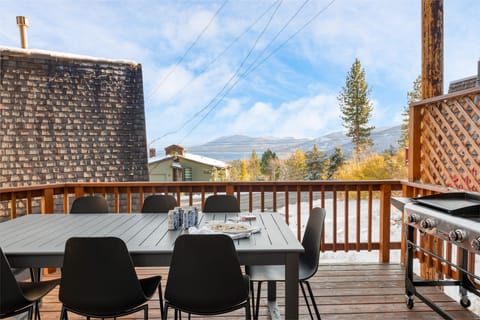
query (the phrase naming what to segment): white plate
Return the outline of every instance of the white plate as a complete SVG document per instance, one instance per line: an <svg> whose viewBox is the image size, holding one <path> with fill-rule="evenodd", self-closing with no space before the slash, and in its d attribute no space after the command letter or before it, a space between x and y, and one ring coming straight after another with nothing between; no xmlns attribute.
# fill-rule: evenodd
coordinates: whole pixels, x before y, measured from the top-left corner
<svg viewBox="0 0 480 320"><path fill-rule="evenodd" d="M247 233L253 231L255 228L249 224L228 222L227 223L223 222L210 222L205 227L212 231L226 233L234 234L241 233Z"/></svg>

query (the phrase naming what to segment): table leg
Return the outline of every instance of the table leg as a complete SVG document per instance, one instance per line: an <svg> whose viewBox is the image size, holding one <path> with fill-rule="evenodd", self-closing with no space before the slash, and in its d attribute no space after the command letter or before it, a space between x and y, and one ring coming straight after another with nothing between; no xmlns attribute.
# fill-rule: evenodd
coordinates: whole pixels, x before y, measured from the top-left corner
<svg viewBox="0 0 480 320"><path fill-rule="evenodd" d="M286 255L285 282L285 319L298 319L298 271L299 253L291 253Z"/></svg>
<svg viewBox="0 0 480 320"><path fill-rule="evenodd" d="M268 306L270 314L270 319L273 320L280 320L281 318L281 314L276 299L276 290L277 286L275 281L270 281L267 283L268 287Z"/></svg>

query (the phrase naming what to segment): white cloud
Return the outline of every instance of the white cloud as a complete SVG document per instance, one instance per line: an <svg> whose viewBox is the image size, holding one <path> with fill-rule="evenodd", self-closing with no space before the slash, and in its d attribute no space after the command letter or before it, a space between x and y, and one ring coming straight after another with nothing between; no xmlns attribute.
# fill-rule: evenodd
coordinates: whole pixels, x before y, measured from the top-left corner
<svg viewBox="0 0 480 320"><path fill-rule="evenodd" d="M313 137L342 129L336 97L355 58L359 58L366 71L367 81L372 89L371 98L375 102L373 120L375 126L400 124L406 93L420 72L421 58L421 3L417 0L388 1L372 0L336 1L303 30L299 29L331 0L310 1L259 60L279 49L241 81L218 103L209 104L236 71L266 25L276 5L275 1L229 1L191 50L187 51L224 1L175 1L123 0L121 5L108 1L16 0L2 3L0 45L19 46L18 29L15 23L15 15L25 15L30 19L29 37L30 47L114 59L128 59L142 63L148 140L170 133L159 144L177 143L187 135L183 144L190 145L230 134ZM475 75L480 51L478 36L480 21L475 14L480 11L480 1L476 0L444 1L445 33L445 88L451 80ZM302 4L304 0L290 0L282 3L243 69L251 64ZM162 78L173 69L173 73L162 83ZM298 30L297 35L288 42L283 42ZM260 19L261 14L269 7L273 8ZM221 58L209 65L222 52Z"/></svg>

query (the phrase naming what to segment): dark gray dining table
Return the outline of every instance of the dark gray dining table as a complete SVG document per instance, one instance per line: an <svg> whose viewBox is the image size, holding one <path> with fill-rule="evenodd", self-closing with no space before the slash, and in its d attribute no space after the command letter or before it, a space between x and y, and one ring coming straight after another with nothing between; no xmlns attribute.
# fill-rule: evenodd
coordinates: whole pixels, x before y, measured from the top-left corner
<svg viewBox="0 0 480 320"><path fill-rule="evenodd" d="M176 238L187 230L168 230L167 214L122 214L31 214L0 223L0 246L5 253L12 267L49 268L62 268L66 239L76 236L112 236L120 238L125 242L136 266L169 266ZM285 265L285 319L298 319L298 257L304 250L302 246L279 213L255 213L255 219L246 221L253 226L260 227L260 232L253 233L250 237L234 240L239 260L242 265L268 264ZM205 213L200 215L199 228L213 221L228 221L244 214L220 213ZM276 285L270 282L268 292L271 315L274 319L281 317L276 306Z"/></svg>

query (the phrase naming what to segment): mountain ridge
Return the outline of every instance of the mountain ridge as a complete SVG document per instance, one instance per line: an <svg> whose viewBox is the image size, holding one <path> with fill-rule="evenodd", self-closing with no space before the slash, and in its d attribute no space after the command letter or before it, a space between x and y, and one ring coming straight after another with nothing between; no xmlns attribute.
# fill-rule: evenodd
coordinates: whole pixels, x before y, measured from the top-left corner
<svg viewBox="0 0 480 320"><path fill-rule="evenodd" d="M312 149L314 144L321 150L330 155L337 146L341 147L345 155L349 156L354 148L350 138L346 136L346 131L335 131L316 138L304 138L284 137L280 138L270 137L252 137L244 135L233 135L220 137L200 145L192 146L185 148L188 152L224 161L240 160L249 158L253 149L259 157L268 149L276 153L279 158L287 158L294 150L299 149L305 152ZM375 128L370 135L374 144L371 150L380 153L392 147L399 148L398 142L401 136L401 125Z"/></svg>

